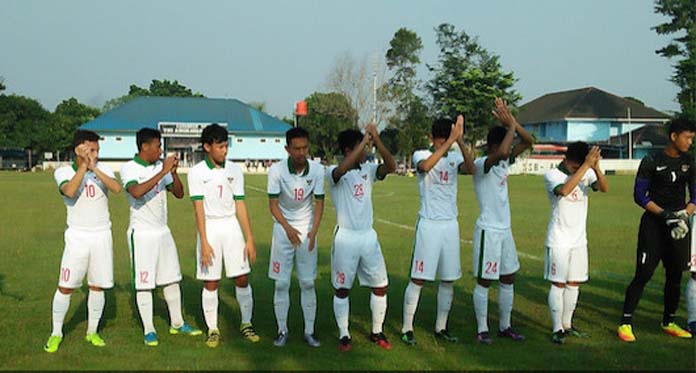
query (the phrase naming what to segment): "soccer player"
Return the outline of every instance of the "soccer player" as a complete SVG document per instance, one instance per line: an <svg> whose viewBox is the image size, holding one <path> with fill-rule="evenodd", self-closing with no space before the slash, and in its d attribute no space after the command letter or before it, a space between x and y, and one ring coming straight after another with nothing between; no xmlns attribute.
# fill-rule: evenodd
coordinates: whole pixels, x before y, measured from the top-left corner
<svg viewBox="0 0 696 373"><path fill-rule="evenodd" d="M184 188L177 173L178 161L177 156L170 156L161 161L161 134L157 129L143 128L136 133L138 152L133 159L121 166L120 175L130 209L130 220L127 232L127 240L130 250L132 278L138 308L144 328L144 343L149 346L158 346L158 340L153 321L153 300L152 291L157 286L162 286L164 297L168 306L170 317L169 334L202 335L201 331L193 328L183 320L181 305L181 293L179 283L182 279L176 245L167 224L167 199L166 192L171 192L178 200L184 197Z"/></svg>
<svg viewBox="0 0 696 373"><path fill-rule="evenodd" d="M513 330L510 322L513 303L515 273L520 269L516 248L511 230L510 212L507 183L510 164L514 163L515 158L533 144L533 139L516 120L501 98L495 100L496 109L493 113L503 126L497 126L490 129L487 135L488 155L474 161L475 170L473 174L474 186L480 210L473 236L473 274L478 280L473 292L473 301L478 327L476 339L479 343L488 344L492 343L488 328L487 316L488 302L488 289L493 281L499 281L498 303L499 307L499 336L510 338L515 341L522 341L525 337ZM513 147L514 136L517 132L521 141Z"/></svg>
<svg viewBox="0 0 696 373"><path fill-rule="evenodd" d="M601 155L600 149L595 146L591 148L584 142L574 142L568 146L564 159L558 167L545 172L545 187L551 206L550 220L547 229L544 279L551 282L548 300L553 327L552 343L564 344L566 336L586 338L587 334L581 332L572 325L572 318L577 304L580 284L588 281L588 254L586 232L589 190L608 192L608 183L599 166Z"/></svg>
<svg viewBox="0 0 696 373"><path fill-rule="evenodd" d="M436 277L440 279L437 303L437 315L435 327L435 337L453 343L458 340L448 332L447 321L453 298L453 282L461 277L460 250L457 199L457 174L470 174L474 171L473 156L468 146L463 143L464 119L460 114L454 125L450 119L441 118L433 122L431 132L432 147L427 150L418 150L413 155L413 163L417 171L420 206L416 228L415 241L410 276L411 280L405 290L403 314L402 341L409 345L417 344L413 333L413 322L423 284L427 281L435 281ZM449 150L456 142L462 153Z"/></svg>
<svg viewBox="0 0 696 373"><path fill-rule="evenodd" d="M661 260L665 269L664 306L662 328L665 333L682 338L691 338L691 334L674 323L674 316L679 304L682 271L687 269L689 261L689 252L688 225L684 222L696 211L696 173L691 155L688 152L696 134L696 126L693 120L683 119L673 119L668 124L669 128L668 133L669 141L663 152L642 158L636 178L634 188L634 201L644 209L639 228L635 274L626 291L622 318L618 331L619 338L627 342L632 342L636 339L632 329L632 318L645 286L652 276L655 269ZM687 186L690 193L690 200L685 203Z"/></svg>
<svg viewBox="0 0 696 373"><path fill-rule="evenodd" d="M278 335L273 344L280 347L287 343L288 335L287 321L290 302L289 293L293 262L298 263L296 272L301 291L301 304L305 323L304 340L312 347L320 347L320 342L314 335L314 325L316 314L316 294L314 284L317 274L317 261L316 238L324 208L324 170L322 165L317 162L307 160L309 148L309 134L305 129L298 127L286 131L286 150L289 155L287 162L278 162L271 166L268 175L267 191L269 198L269 208L274 220L268 276L275 281L274 307L278 328ZM313 210L312 195L315 200Z"/></svg>
<svg viewBox="0 0 696 373"><path fill-rule="evenodd" d="M347 351L351 350L351 337L349 331L349 293L356 275L359 279L360 285L372 288L370 307L372 315L372 330L370 340L385 350L392 348L383 332L383 325L386 313L388 279L385 263L373 224L372 186L375 181L384 179L387 174L394 172L396 167L394 159L381 141L375 125L371 123L365 127L365 135L354 129L343 130L338 136L339 147L345 157L340 164L329 167L327 171L332 200L336 211L337 223L334 232L331 260L332 282L335 292L333 303L334 312L339 332L339 351ZM379 165L365 162L367 149L373 142L385 163Z"/></svg>
<svg viewBox="0 0 696 373"><path fill-rule="evenodd" d="M81 288L83 279L87 275L89 291L87 303L88 323L85 340L94 346L101 347L107 345L97 332L105 303L104 289L113 288L113 256L110 214L108 208L108 192L117 193L121 192L121 186L115 179L113 171L98 162L99 144L99 135L91 131L79 130L74 133L73 144L76 160L72 165L58 168L53 175L67 209L67 228L64 235L65 246L61 262L58 286L53 299L52 312L53 330L44 348L47 352L52 353L57 351L62 341L62 326L70 304L70 297L75 288Z"/></svg>
<svg viewBox="0 0 696 373"><path fill-rule="evenodd" d="M228 146L228 131L218 124L212 124L204 128L201 139L206 158L191 168L188 175L189 193L193 204L198 235L197 244L197 279L204 281L202 293L202 305L204 316L208 329L207 345L212 348L218 347L220 336L217 322L218 310L218 285L222 275L223 262L226 276L234 279L237 300L241 311L241 333L249 341L256 342L260 340L251 323L253 307L252 289L248 282L248 274L251 270L250 265L255 262L256 254L252 232L245 202L244 177L241 168L234 163L226 161Z"/></svg>

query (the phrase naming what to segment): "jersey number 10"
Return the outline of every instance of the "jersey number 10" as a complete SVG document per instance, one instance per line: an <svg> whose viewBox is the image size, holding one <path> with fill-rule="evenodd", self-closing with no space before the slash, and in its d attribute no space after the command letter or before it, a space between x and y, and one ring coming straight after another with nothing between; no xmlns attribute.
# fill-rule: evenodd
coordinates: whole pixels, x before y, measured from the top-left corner
<svg viewBox="0 0 696 373"><path fill-rule="evenodd" d="M91 184L86 184L85 187L85 192L87 197L90 198L94 198L96 195L96 190L95 185Z"/></svg>

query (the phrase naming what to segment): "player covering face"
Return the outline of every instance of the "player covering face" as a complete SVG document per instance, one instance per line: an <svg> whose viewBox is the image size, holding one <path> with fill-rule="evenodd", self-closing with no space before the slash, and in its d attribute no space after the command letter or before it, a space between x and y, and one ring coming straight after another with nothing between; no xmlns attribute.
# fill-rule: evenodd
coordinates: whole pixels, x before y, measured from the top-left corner
<svg viewBox="0 0 696 373"><path fill-rule="evenodd" d="M74 135L73 146L76 161L71 165L58 168L53 174L67 211L67 228L65 232L65 244L59 277L58 288L54 295L52 308L53 322L53 330L44 348L45 351L52 353L57 351L62 341L62 327L65 316L69 308L71 295L75 288L81 288L84 277L87 276L89 291L87 304L88 318L87 332L85 340L93 346L104 347L106 344L97 331L105 303L104 289L113 288L113 260L111 226L108 204L108 192L119 193L121 188L110 168L98 163L99 145L99 136L91 131L78 130Z"/></svg>

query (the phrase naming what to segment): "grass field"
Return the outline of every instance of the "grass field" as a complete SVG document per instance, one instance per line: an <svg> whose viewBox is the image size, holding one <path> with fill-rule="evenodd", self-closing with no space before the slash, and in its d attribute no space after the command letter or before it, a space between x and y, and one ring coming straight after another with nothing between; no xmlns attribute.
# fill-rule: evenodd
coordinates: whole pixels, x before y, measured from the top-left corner
<svg viewBox="0 0 696 373"><path fill-rule="evenodd" d="M254 323L263 340L255 346L242 340L238 332L239 314L232 281L221 282L220 324L223 340L218 350L205 347L203 337L170 336L166 333L168 316L160 290L155 297L155 323L160 335L160 347L148 348L143 345L141 328L131 290L127 239L128 209L124 194L112 196L110 204L113 225L115 288L107 293L107 304L99 331L109 345L99 350L83 341L86 324L86 290L74 292L65 324L63 345L55 355L41 350L51 330L51 301L57 282L65 224L65 210L50 173L0 173L0 312L3 322L0 331L0 369L445 369L695 369L696 353L695 341L672 338L661 333L663 270L658 268L641 301L634 324L638 341L630 345L619 341L614 332L621 313L623 293L632 276L637 228L641 210L632 203L632 176L609 176L610 193L591 196L588 229L590 253L590 283L582 287L574 324L592 335L588 340L570 339L563 347L550 343L550 318L546 302L549 284L542 279L544 241L549 209L541 177L517 176L509 178L513 230L522 265L516 281L513 323L528 339L521 344L495 338L491 347L474 343L476 327L472 302L471 239L478 210L470 177L460 177L459 198L463 276L455 285L455 297L448 328L461 339L457 344L441 344L432 337L436 306L436 285L425 286L416 317L417 346L407 347L399 341L403 291L407 283L418 202L416 179L392 176L374 188L375 224L387 263L390 279L389 307L384 331L395 347L388 352L371 345L366 338L370 328L369 291L356 285L351 295L351 331L355 345L350 353L339 354L336 347L337 331L333 315L330 276L330 238L336 215L331 207L326 210L319 237L319 258L317 334L324 345L315 351L302 342L302 320L297 283L291 288L290 343L280 350L271 344L277 330L272 306L273 284L267 277L272 220L267 207L264 176L247 176L245 188L259 257L250 277L255 299ZM186 198L182 200L169 199L169 223L180 252L185 317L192 324L205 330L200 303L201 284L194 277L195 228L191 202ZM497 329L497 291L495 286L490 293L489 326ZM683 298L677 320L684 326L686 306Z"/></svg>

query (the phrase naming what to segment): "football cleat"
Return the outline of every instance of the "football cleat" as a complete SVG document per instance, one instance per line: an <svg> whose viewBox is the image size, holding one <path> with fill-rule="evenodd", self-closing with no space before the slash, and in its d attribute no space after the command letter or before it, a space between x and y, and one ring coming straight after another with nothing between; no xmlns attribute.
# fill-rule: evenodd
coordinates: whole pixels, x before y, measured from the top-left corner
<svg viewBox="0 0 696 373"><path fill-rule="evenodd" d="M218 330L211 330L208 332L208 336L205 342L207 346L211 348L215 348L219 345L220 339L220 334Z"/></svg>
<svg viewBox="0 0 696 373"><path fill-rule="evenodd" d="M413 331L407 331L407 332L401 334L401 340L406 344L411 346L416 344L416 341L414 337Z"/></svg>
<svg viewBox="0 0 696 373"><path fill-rule="evenodd" d="M513 340L514 341L522 341L525 339L524 335L520 334L515 331L510 327L506 329L498 332L498 336L500 337L509 338Z"/></svg>
<svg viewBox="0 0 696 373"><path fill-rule="evenodd" d="M282 347L285 346L288 340L288 333L286 332L280 332L276 338L273 342L274 346L278 347Z"/></svg>
<svg viewBox="0 0 696 373"><path fill-rule="evenodd" d="M672 322L667 325L663 325L662 328L663 331L668 334L679 338L692 338L692 334L678 326L676 323Z"/></svg>
<svg viewBox="0 0 696 373"><path fill-rule="evenodd" d="M339 351L346 352L351 350L352 344L351 338L347 336L343 336L345 337L340 338L338 347Z"/></svg>
<svg viewBox="0 0 696 373"><path fill-rule="evenodd" d="M381 333L371 333L370 336L370 340L374 343L380 347L384 349L389 350L393 347L387 339L383 332L379 332Z"/></svg>
<svg viewBox="0 0 696 373"><path fill-rule="evenodd" d="M492 343L492 339L488 331L483 332L479 333L476 335L476 339L479 344L491 345Z"/></svg>
<svg viewBox="0 0 696 373"><path fill-rule="evenodd" d="M179 328L171 327L170 326L169 333L173 335L178 334L183 334L191 336L197 336L203 334L202 331L191 326L188 323L184 322Z"/></svg>
<svg viewBox="0 0 696 373"><path fill-rule="evenodd" d="M51 335L46 343L47 344L43 347L46 352L53 353L57 351L62 341L62 337L60 336Z"/></svg>
<svg viewBox="0 0 696 373"><path fill-rule="evenodd" d="M567 336L578 338L590 338L589 334L582 332L574 327L573 327L566 329L564 333Z"/></svg>
<svg viewBox="0 0 696 373"><path fill-rule="evenodd" d="M100 337L98 333L90 333L85 336L85 341L86 341L97 347L102 347L106 346L106 344L102 338Z"/></svg>
<svg viewBox="0 0 696 373"><path fill-rule="evenodd" d="M633 342L637 339L636 338L632 330L632 325L630 324L623 324L618 327L617 331L618 337L622 340L626 342Z"/></svg>
<svg viewBox="0 0 696 373"><path fill-rule="evenodd" d="M245 323L247 324L242 324L240 327L240 331L245 339L249 340L251 342L255 343L260 341L260 338L256 333L251 323Z"/></svg>
<svg viewBox="0 0 696 373"><path fill-rule="evenodd" d="M155 332L151 332L144 335L144 343L145 345L153 347L158 346L158 340L157 335Z"/></svg>
<svg viewBox="0 0 696 373"><path fill-rule="evenodd" d="M304 337L305 342L311 347L312 347L316 348L321 346L321 344L319 340L312 334L305 334Z"/></svg>
<svg viewBox="0 0 696 373"><path fill-rule="evenodd" d="M436 331L434 334L437 339L443 340L447 342L454 343L458 342L458 338L454 336L450 335L450 334L447 329L442 329L444 330Z"/></svg>
<svg viewBox="0 0 696 373"><path fill-rule="evenodd" d="M552 342L555 344L564 344L565 342L565 334L563 330L559 330L552 333Z"/></svg>

